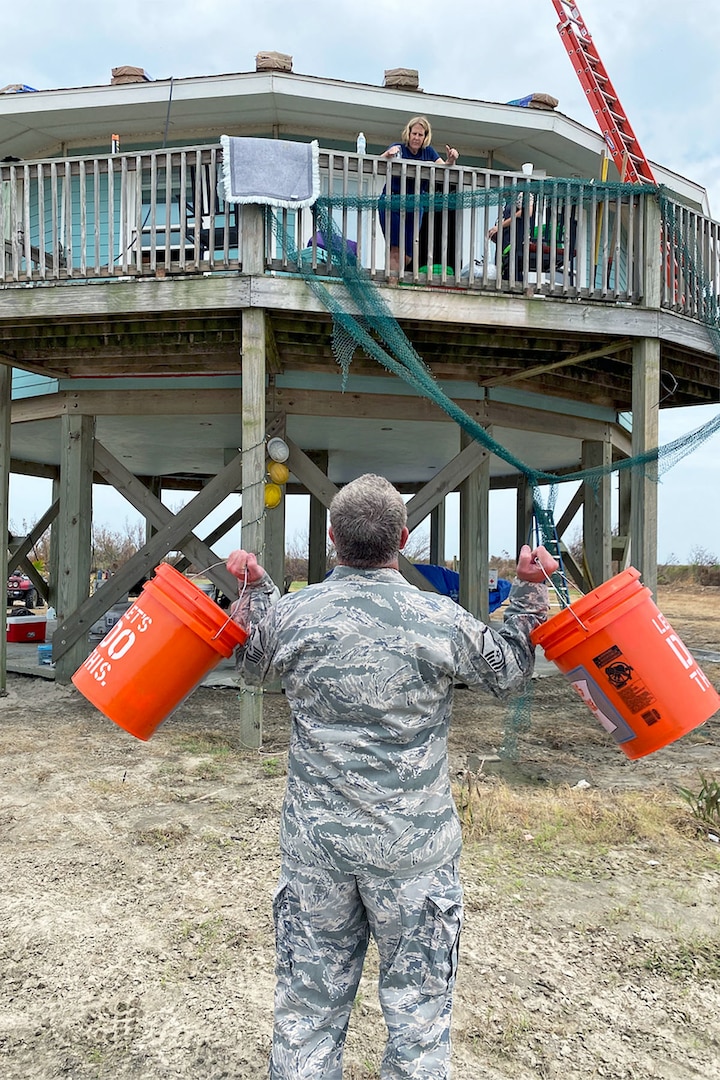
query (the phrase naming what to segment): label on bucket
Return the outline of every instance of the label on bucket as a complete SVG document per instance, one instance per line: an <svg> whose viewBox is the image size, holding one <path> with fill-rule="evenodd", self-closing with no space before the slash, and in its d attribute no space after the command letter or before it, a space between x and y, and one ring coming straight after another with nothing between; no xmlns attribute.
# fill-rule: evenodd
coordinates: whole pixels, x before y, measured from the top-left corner
<svg viewBox="0 0 720 1080"><path fill-rule="evenodd" d="M658 612L656 617L652 621L653 627L661 636L669 648L673 658L677 660L695 687L705 694L708 690L712 690L712 686L708 678L696 662L692 655L678 636L662 613Z"/></svg>
<svg viewBox="0 0 720 1080"><path fill-rule="evenodd" d="M82 665L103 688L114 664L122 660L135 645L139 635L145 633L152 625L153 620L135 603L120 619L95 649L91 652Z"/></svg>
<svg viewBox="0 0 720 1080"><path fill-rule="evenodd" d="M594 665L602 671L609 684L618 696L626 710L633 715L641 713L646 722L651 723L660 718L660 714L655 706L656 698L639 675L634 666L629 663L618 646L614 645L592 659Z"/></svg>
<svg viewBox="0 0 720 1080"><path fill-rule="evenodd" d="M618 744L627 742L635 738L636 734L605 695L590 673L584 667L580 666L566 673L566 677L574 689L595 716L602 726Z"/></svg>

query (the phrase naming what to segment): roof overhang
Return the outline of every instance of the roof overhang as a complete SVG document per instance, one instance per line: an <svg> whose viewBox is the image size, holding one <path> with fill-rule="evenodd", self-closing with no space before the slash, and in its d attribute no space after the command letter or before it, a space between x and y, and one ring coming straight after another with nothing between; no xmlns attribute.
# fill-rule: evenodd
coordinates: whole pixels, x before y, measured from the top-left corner
<svg viewBox="0 0 720 1080"><path fill-rule="evenodd" d="M324 148L353 148L358 129L365 131L369 150L380 150L397 138L410 115L426 114L438 132L438 142L457 146L463 163L517 171L526 160L553 177L599 177L604 144L600 134L558 112L288 73L256 72L99 86L0 94L0 160L8 155L27 160L71 156L109 146L111 133L120 135L122 151L168 145L211 142L221 134L318 139ZM656 180L702 213L710 212L705 188L653 163ZM610 178L618 176L611 165Z"/></svg>

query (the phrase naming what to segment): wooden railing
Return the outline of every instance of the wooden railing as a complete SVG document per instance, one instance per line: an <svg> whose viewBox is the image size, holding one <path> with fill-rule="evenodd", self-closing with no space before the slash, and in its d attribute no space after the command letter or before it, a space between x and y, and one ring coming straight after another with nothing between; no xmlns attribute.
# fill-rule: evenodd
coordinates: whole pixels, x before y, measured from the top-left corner
<svg viewBox="0 0 720 1080"><path fill-rule="evenodd" d="M350 251L372 280L382 282L393 276L390 251L381 227L376 200L390 186L402 197L421 192L422 212L398 208L400 281L417 286L430 285L471 291L584 298L601 302L643 304L647 257L645 235L646 195L591 182L415 164L325 150L321 154L321 195L332 199L333 234L350 242ZM220 146L94 157L0 164L0 284L130 277L188 275L242 270L242 207L226 204L217 193ZM656 254L662 265L662 304L699 320L714 312L720 292L720 224L673 203ZM277 272L337 275L343 255L319 229L317 213L312 209L267 212L265 266ZM497 244L489 235L501 213L515 215Z"/></svg>
<svg viewBox="0 0 720 1080"><path fill-rule="evenodd" d="M337 203L333 208L334 233L356 244L356 258L374 280L387 280L392 274L390 255L374 204L386 189L398 193L399 281L411 284L450 286L461 289L584 297L601 300L640 303L643 295L643 241L644 195L617 194L588 182L529 177L479 170L440 167L329 152L323 156L323 194ZM300 257L304 265L319 273L336 274L343 252L319 233L306 210L302 215L285 213L277 220L273 235L268 234L267 266L288 272L297 266L296 246L305 241ZM512 215L512 225L500 233L500 244L489 235L502 215ZM403 197L422 191L420 212L402 209Z"/></svg>
<svg viewBox="0 0 720 1080"><path fill-rule="evenodd" d="M0 233L4 247L3 282L16 282L202 272L215 269L238 269L240 244L236 206L228 207L218 199L216 181L220 147L196 149L0 165Z"/></svg>

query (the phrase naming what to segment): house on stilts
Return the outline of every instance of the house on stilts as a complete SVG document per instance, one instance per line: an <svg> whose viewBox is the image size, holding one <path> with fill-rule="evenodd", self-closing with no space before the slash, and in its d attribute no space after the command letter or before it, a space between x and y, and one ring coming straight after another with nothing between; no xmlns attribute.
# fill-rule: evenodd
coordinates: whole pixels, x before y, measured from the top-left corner
<svg viewBox="0 0 720 1080"><path fill-rule="evenodd" d="M309 492L309 578L325 574L326 508L337 487L365 470L383 473L409 495L410 525L431 521L431 561L444 561L444 499L459 491L461 603L480 615L486 611L488 590L488 504L495 488L515 489L517 545L527 541L547 477L581 476L566 511L550 525L580 588L593 587L631 560L652 589L656 582L658 409L718 402L718 361L712 329L720 287L720 224L711 220L704 188L653 163L660 188L623 185L612 163L603 180L603 138L536 95L512 105L423 93L416 73L397 69L376 86L296 74L289 56L265 52L248 73L155 81L139 68L115 68L109 85L37 91L10 87L0 94L0 398L6 519L8 474L50 477L54 496L27 537L11 537L5 557L31 571L40 594L58 610L53 652L57 681L66 682L88 653L88 628L171 551L202 568L228 596L234 585L212 547L241 521L242 545L258 551L277 580L284 580L284 505L265 507L267 439L280 436L289 448L287 492ZM241 155L249 139L311 147L318 197L297 206L234 198L223 170L231 146ZM90 596L92 486L109 483L146 517L148 543L104 588ZM450 168L378 157L418 113L432 121L435 145L458 147L460 161ZM386 186L400 215L401 269L395 281L376 205ZM209 537L196 535L199 522L237 491L243 507ZM32 543L50 526L52 559L47 580L29 562ZM562 538L582 523L583 557L576 566ZM198 493L174 514L160 497L172 489ZM496 244L488 234L505 207L516 223ZM408 563L403 570L422 587L432 587ZM357 153L358 132L365 133L365 153Z"/></svg>

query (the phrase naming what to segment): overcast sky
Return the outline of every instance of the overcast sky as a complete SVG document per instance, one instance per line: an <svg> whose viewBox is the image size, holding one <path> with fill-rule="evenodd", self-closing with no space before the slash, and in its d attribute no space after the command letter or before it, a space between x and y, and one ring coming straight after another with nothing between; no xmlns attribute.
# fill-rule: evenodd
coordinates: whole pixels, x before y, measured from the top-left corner
<svg viewBox="0 0 720 1080"><path fill-rule="evenodd" d="M459 0L445 9L435 0L312 0L304 6L284 0L122 0L33 0L33 4L3 4L0 86L20 82L38 89L108 84L113 66L142 66L154 79L253 71L257 52L273 50L291 54L296 73L379 84L387 68L416 67L424 91L502 102L539 91L558 97L560 111L593 129L596 124L556 29L557 19L552 0ZM720 219L720 65L720 3L680 5L663 0L580 0L580 11L646 156L708 188L713 216ZM660 491L659 556L661 562L672 552L684 560L693 546L720 552L720 512L707 495L718 490L719 435L664 476ZM663 413L661 443L691 430L720 408ZM36 519L46 506L32 507L24 495L42 499L27 482L12 484L11 515L15 524ZM513 548L512 525L494 541L497 552ZM96 516L114 513L102 500L97 503ZM123 521L126 503L115 511Z"/></svg>

